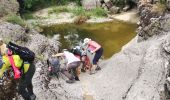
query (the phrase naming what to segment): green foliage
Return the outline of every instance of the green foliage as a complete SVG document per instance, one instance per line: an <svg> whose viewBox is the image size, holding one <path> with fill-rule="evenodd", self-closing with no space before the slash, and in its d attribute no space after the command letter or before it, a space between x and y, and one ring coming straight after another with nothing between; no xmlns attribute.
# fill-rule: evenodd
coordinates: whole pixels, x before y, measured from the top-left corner
<svg viewBox="0 0 170 100"><path fill-rule="evenodd" d="M26 12L21 15L23 19L27 20L30 19L34 19L34 17L32 13L28 11Z"/></svg>
<svg viewBox="0 0 170 100"><path fill-rule="evenodd" d="M74 2L78 4L78 5L82 5L81 4L80 0L24 0L24 8L22 9L29 10L35 10L40 8L47 7L53 5L64 5L69 3L70 2Z"/></svg>
<svg viewBox="0 0 170 100"><path fill-rule="evenodd" d="M24 27L26 26L26 23L21 17L14 14L10 15L8 15L5 19L6 21L14 24L17 24Z"/></svg>
<svg viewBox="0 0 170 100"><path fill-rule="evenodd" d="M125 5L125 1L127 0L110 0L112 1L114 5L122 7Z"/></svg>
<svg viewBox="0 0 170 100"><path fill-rule="evenodd" d="M92 14L96 15L94 16L100 16L98 17L102 16L106 16L107 15L107 11L101 8L97 8L92 10Z"/></svg>
<svg viewBox="0 0 170 100"><path fill-rule="evenodd" d="M58 7L54 7L48 11L49 14L54 13L69 12L69 8L68 10L67 6L56 6Z"/></svg>
<svg viewBox="0 0 170 100"><path fill-rule="evenodd" d="M166 0L159 0L159 3L164 4L166 4Z"/></svg>
<svg viewBox="0 0 170 100"><path fill-rule="evenodd" d="M58 6L54 7L47 12L50 14L55 13L59 14L58 13L64 12L68 12L72 13L77 16L81 16L80 15L88 17L93 16L100 16L98 17L106 16L107 15L107 11L101 8L96 8L88 11L86 10L82 7L81 6L73 8L74 9L71 9L66 6Z"/></svg>
<svg viewBox="0 0 170 100"><path fill-rule="evenodd" d="M76 15L83 15L87 13L85 9L82 7L77 7L73 9L72 8L71 12Z"/></svg>
<svg viewBox="0 0 170 100"><path fill-rule="evenodd" d="M79 8L76 8L70 11L72 12L72 13L78 16L81 15L89 17L91 16L95 16L102 17L107 15L107 11L101 8L96 8L89 11L88 11L81 7L77 7Z"/></svg>

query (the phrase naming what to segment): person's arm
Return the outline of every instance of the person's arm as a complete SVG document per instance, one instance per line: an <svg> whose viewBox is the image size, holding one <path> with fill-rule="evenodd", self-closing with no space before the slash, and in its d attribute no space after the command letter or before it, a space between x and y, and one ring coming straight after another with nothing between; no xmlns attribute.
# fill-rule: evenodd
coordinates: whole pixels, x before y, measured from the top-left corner
<svg viewBox="0 0 170 100"><path fill-rule="evenodd" d="M90 44L93 45L95 47L97 47L92 51L90 52L93 53L100 49L101 47L101 45L100 45L94 41Z"/></svg>
<svg viewBox="0 0 170 100"><path fill-rule="evenodd" d="M65 54L63 53L57 53L56 55L52 55L52 57L56 57L63 56Z"/></svg>
<svg viewBox="0 0 170 100"><path fill-rule="evenodd" d="M90 52L93 53L100 49L101 47L102 46L98 46L97 48L96 46L96 49Z"/></svg>

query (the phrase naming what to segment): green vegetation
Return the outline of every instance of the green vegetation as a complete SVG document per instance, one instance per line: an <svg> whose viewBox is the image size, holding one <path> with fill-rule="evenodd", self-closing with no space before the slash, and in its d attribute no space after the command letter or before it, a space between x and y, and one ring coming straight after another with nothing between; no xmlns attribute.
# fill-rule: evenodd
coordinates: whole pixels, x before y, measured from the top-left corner
<svg viewBox="0 0 170 100"><path fill-rule="evenodd" d="M74 2L78 4L78 5L82 5L81 4L80 0L24 0L23 3L24 8L22 9L27 10L31 10L32 11L37 10L37 9L46 7L54 5L64 5L69 3L70 2Z"/></svg>
<svg viewBox="0 0 170 100"><path fill-rule="evenodd" d="M166 0L159 0L159 3L164 4L166 4Z"/></svg>
<svg viewBox="0 0 170 100"><path fill-rule="evenodd" d="M73 9L71 12L76 15L84 15L89 17L92 16L102 17L107 15L107 11L101 8L96 8L88 11L81 7L80 7Z"/></svg>
<svg viewBox="0 0 170 100"><path fill-rule="evenodd" d="M93 16L102 17L107 15L107 11L101 8L96 8L88 11L84 9L84 8L79 6L79 7L72 8L72 9L66 6L57 6L55 7L54 7L48 11L49 14L54 13L58 14L59 13L64 12L68 12L72 13L77 16L84 16L88 17Z"/></svg>
<svg viewBox="0 0 170 100"><path fill-rule="evenodd" d="M122 7L125 5L126 1L128 2L130 0L110 0L112 1L114 5Z"/></svg>
<svg viewBox="0 0 170 100"><path fill-rule="evenodd" d="M71 12L69 11L70 9L69 10L67 6L56 6L58 7L54 7L48 11L49 14L54 13L59 14L57 13L66 12Z"/></svg>
<svg viewBox="0 0 170 100"><path fill-rule="evenodd" d="M34 19L34 17L32 13L28 11L22 14L22 18L26 20L30 19Z"/></svg>
<svg viewBox="0 0 170 100"><path fill-rule="evenodd" d="M17 24L24 27L26 26L26 22L19 16L14 14L10 15L12 14L8 15L5 19L6 21L14 24Z"/></svg>

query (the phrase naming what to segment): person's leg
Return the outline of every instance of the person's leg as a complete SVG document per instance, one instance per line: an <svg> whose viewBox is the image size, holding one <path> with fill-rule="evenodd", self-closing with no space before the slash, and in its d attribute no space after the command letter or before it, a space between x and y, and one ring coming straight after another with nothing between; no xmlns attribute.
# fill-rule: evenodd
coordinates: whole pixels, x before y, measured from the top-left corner
<svg viewBox="0 0 170 100"><path fill-rule="evenodd" d="M73 75L75 79L75 80L79 81L79 77L78 68L80 66L81 62L75 62L75 64L72 70L73 70Z"/></svg>
<svg viewBox="0 0 170 100"><path fill-rule="evenodd" d="M20 79L18 90L19 88L19 92L24 99L27 100L33 100L35 99L31 99L31 96L35 94L33 92L32 79L35 72L35 68L34 64L30 64L30 67L27 73L26 73L21 77L21 81Z"/></svg>
<svg viewBox="0 0 170 100"><path fill-rule="evenodd" d="M93 64L91 69L91 73L89 74L94 74L97 67L97 64L99 60L103 53L103 49L101 47L98 51L97 50L93 60Z"/></svg>
<svg viewBox="0 0 170 100"><path fill-rule="evenodd" d="M68 72L68 71L64 69L63 68L61 72L62 72L65 76L69 78L70 79L65 82L70 83L74 83L75 79L75 75L73 74L73 75ZM80 64L80 61L79 63L75 62L72 62L74 63L70 63L67 67L68 67L68 70L72 70L77 68ZM74 71L72 72L74 73Z"/></svg>
<svg viewBox="0 0 170 100"><path fill-rule="evenodd" d="M32 79L35 72L35 67L34 63L31 63L30 66L30 70L28 70L28 72L26 74L26 80L28 77L29 80L27 81L31 81L27 83L31 83L27 85L27 89L29 94L33 95L34 94L33 91ZM28 75L28 76L27 77L27 75Z"/></svg>
<svg viewBox="0 0 170 100"><path fill-rule="evenodd" d="M68 69L67 71L64 67L64 69L61 69L61 73L65 75L67 78L71 80L75 78L68 72Z"/></svg>
<svg viewBox="0 0 170 100"><path fill-rule="evenodd" d="M86 72L85 67L86 69L86 63L85 62L86 56L82 56L81 58L82 64L81 72Z"/></svg>

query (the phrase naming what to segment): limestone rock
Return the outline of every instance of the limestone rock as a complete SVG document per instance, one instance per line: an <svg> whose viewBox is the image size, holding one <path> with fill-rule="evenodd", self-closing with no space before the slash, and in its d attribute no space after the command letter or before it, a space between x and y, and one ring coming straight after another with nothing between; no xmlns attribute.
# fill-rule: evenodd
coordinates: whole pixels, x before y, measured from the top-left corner
<svg viewBox="0 0 170 100"><path fill-rule="evenodd" d="M112 14L116 14L120 12L120 8L115 6L113 6L109 9L111 13Z"/></svg>
<svg viewBox="0 0 170 100"><path fill-rule="evenodd" d="M12 13L16 14L19 10L19 5L17 1L15 0L0 0L0 17L2 17L8 14Z"/></svg>
<svg viewBox="0 0 170 100"><path fill-rule="evenodd" d="M101 5L99 0L82 0L82 5L86 10L90 10L100 6Z"/></svg>

